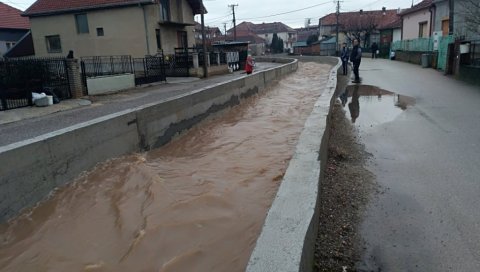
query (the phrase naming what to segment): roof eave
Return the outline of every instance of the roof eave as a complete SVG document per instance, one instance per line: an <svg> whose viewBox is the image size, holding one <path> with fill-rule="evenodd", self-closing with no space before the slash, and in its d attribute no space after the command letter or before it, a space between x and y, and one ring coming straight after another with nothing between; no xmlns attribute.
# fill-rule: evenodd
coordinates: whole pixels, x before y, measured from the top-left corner
<svg viewBox="0 0 480 272"><path fill-rule="evenodd" d="M115 8L126 7L131 6L151 4L154 4L154 0L139 0L139 1L127 3L119 3L102 5L86 7L63 9L52 11L32 13L27 12L28 10L27 11L22 13L21 16L28 17L36 17L56 15L63 14L79 12L97 10Z"/></svg>

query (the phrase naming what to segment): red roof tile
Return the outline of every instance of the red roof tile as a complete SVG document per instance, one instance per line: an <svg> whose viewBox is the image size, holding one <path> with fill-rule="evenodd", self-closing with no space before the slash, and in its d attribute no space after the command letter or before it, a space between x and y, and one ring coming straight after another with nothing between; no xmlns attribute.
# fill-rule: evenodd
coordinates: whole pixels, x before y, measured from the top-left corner
<svg viewBox="0 0 480 272"><path fill-rule="evenodd" d="M28 29L30 28L29 19L21 16L22 11L0 2L0 28L17 29Z"/></svg>
<svg viewBox="0 0 480 272"><path fill-rule="evenodd" d="M339 22L340 28L345 29L350 29L357 26L355 24L361 23L366 20L374 24L376 29L385 29L386 26L394 26L400 19L399 13L398 15L396 10L385 10L385 15L383 10L376 10L372 11L363 11L361 14L359 11L353 12L348 12L340 13L339 18ZM320 22L322 26L329 25L336 25L336 13L332 13L320 18Z"/></svg>
<svg viewBox="0 0 480 272"><path fill-rule="evenodd" d="M141 3L152 2L147 0L38 0L28 8L24 13L24 15L29 16L42 15L47 14L62 13L72 11L92 9L106 7L130 5Z"/></svg>
<svg viewBox="0 0 480 272"><path fill-rule="evenodd" d="M84 10L113 7L132 5L143 3L154 3L157 1L151 0L38 0L28 8L24 13L25 16L35 16L55 14ZM196 14L200 13L201 7L201 2L198 0L187 0Z"/></svg>
<svg viewBox="0 0 480 272"><path fill-rule="evenodd" d="M252 32L258 35L259 34L273 33L290 32L295 32L295 30L284 24L280 22L268 23L256 24L249 22L243 21L245 22L243 22L236 26L237 32L240 30L243 30ZM232 28L227 31L229 33L233 32L233 28Z"/></svg>

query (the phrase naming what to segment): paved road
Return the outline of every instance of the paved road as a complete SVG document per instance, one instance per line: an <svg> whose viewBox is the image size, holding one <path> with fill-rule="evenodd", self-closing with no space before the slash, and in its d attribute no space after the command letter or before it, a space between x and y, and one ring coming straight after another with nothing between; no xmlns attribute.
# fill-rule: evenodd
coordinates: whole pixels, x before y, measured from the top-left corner
<svg viewBox="0 0 480 272"><path fill-rule="evenodd" d="M415 98L416 102L392 121L358 130L367 150L374 155L368 168L374 173L379 184L381 193L374 197L366 213L366 217L361 227L361 233L366 241L366 254L363 260L363 267L367 271L480 271L480 87L462 83L432 69L423 69L419 66L395 61L364 59L360 71L364 86L370 84L397 93ZM371 113L361 111L369 105L360 105L360 118L374 119L374 115L384 115L382 111Z"/></svg>
<svg viewBox="0 0 480 272"><path fill-rule="evenodd" d="M111 95L93 97L93 102L91 106L85 107L81 107L46 115L5 124L0 124L0 146L6 145L38 136L103 116L151 103L157 101L161 101L175 96L180 95L208 86L243 76L246 76L240 70L232 74L211 77L207 79L193 81L189 80L182 82L175 80L174 83L160 84L153 86L133 90ZM259 71L280 65L279 64L262 62L256 65L255 71ZM10 110L15 111L16 109Z"/></svg>

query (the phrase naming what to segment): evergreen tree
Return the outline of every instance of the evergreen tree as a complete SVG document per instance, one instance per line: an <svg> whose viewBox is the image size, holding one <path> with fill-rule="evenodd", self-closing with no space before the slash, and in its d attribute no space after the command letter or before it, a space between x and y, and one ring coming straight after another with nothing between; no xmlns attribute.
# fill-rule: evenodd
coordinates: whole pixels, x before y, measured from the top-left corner
<svg viewBox="0 0 480 272"><path fill-rule="evenodd" d="M277 52L279 53L283 53L284 51L284 43L283 39L279 38L277 44L278 42L277 47Z"/></svg>
<svg viewBox="0 0 480 272"><path fill-rule="evenodd" d="M273 53L277 53L278 47L278 38L279 40L277 33L274 33L272 39L271 46L270 44L271 52Z"/></svg>

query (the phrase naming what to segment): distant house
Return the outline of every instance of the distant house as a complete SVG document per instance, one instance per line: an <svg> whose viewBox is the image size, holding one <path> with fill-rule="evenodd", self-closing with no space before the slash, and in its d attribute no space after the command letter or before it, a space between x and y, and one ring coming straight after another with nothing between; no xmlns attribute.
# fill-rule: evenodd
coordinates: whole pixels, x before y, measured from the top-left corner
<svg viewBox="0 0 480 272"><path fill-rule="evenodd" d="M223 35L218 27L215 27L205 26L205 33L206 33L205 37L206 43L208 47L211 46L212 42L223 36ZM195 23L195 41L196 47L202 47L203 43L202 34L202 28L200 23L196 22Z"/></svg>
<svg viewBox="0 0 480 272"><path fill-rule="evenodd" d="M406 10L401 12L402 24L402 40L406 40L420 38L427 38L432 36L432 24L435 12L433 5L433 0L423 0L423 1Z"/></svg>
<svg viewBox="0 0 480 272"><path fill-rule="evenodd" d="M338 15L338 28L339 34L338 41L340 45L345 42L349 45L354 38L360 39L363 47L369 47L374 41L378 44L382 44L381 35L381 31L387 30L392 32L385 41L389 43L393 38L393 29L396 29L400 19L398 14L398 10L389 10L385 8L381 10L365 11L361 10L357 12L343 12ZM320 36L324 38L336 36L337 24L337 17L335 13L331 13L319 19Z"/></svg>
<svg viewBox="0 0 480 272"><path fill-rule="evenodd" d="M4 55L8 51L16 45L18 41L22 39L29 32L30 26L28 18L21 17L21 11L17 9L5 4L0 1L0 57Z"/></svg>
<svg viewBox="0 0 480 272"><path fill-rule="evenodd" d="M194 46L194 15L201 13L203 7L200 0L161 0L157 1L147 0L100 0L96 1L86 0L67 1L49 0L38 0L25 11L22 16L29 16L36 56L66 56L71 49L76 57L100 55L130 55L134 57L142 57L146 55L154 55L161 50L167 53L174 53L175 48L184 48Z"/></svg>
<svg viewBox="0 0 480 272"><path fill-rule="evenodd" d="M307 41L309 37L314 35L319 36L319 29L318 25L315 25L311 26L293 29L297 32L297 42L305 42Z"/></svg>
<svg viewBox="0 0 480 272"><path fill-rule="evenodd" d="M238 37L238 33L252 33L261 38L264 39L267 46L270 46L274 35L275 34L284 41L284 49L293 49L293 45L297 40L297 32L290 27L280 22L268 23L256 24L249 22L243 22L236 26L237 36ZM234 34L233 28L229 30L226 32L230 35Z"/></svg>

